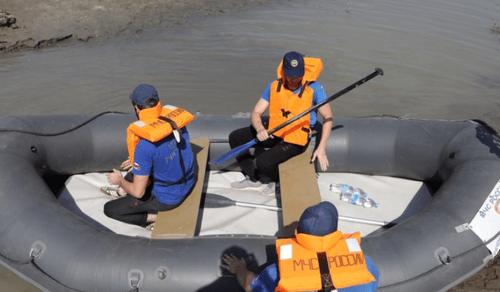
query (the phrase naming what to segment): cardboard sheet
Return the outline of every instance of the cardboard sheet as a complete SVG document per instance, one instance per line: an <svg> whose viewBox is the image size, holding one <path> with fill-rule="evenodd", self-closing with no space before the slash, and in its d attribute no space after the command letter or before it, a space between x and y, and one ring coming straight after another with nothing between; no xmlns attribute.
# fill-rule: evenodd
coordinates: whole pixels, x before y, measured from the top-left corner
<svg viewBox="0 0 500 292"><path fill-rule="evenodd" d="M202 192L204 183L204 179L210 143L208 139L191 139L192 149L196 157L195 164L197 171L197 179L194 187L189 195L180 206L172 210L164 212L159 212L157 218L152 235L153 238L169 238L192 237L194 236L197 223Z"/></svg>
<svg viewBox="0 0 500 292"><path fill-rule="evenodd" d="M294 157L279 165L279 171L281 190L281 200L285 237L289 238L294 237L295 230L298 226L298 222L303 212L308 207L320 203L321 199L315 172L314 164L309 163L312 156L313 155L309 147L306 151L299 155Z"/></svg>

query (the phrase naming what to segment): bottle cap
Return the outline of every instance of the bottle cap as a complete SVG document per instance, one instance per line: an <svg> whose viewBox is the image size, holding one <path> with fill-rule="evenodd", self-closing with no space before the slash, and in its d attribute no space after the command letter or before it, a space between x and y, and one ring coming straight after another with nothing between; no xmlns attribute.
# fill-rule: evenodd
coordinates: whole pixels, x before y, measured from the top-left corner
<svg viewBox="0 0 500 292"><path fill-rule="evenodd" d="M357 204L358 198L359 200L359 195L358 194L354 194L353 198L353 202L351 203L356 204Z"/></svg>

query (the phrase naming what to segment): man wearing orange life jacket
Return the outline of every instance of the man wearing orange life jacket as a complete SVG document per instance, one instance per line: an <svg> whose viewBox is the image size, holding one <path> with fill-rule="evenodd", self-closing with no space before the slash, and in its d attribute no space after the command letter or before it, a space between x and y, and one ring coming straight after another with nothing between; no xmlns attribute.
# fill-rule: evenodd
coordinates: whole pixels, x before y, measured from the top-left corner
<svg viewBox="0 0 500 292"><path fill-rule="evenodd" d="M123 178L121 172L115 169L108 176L108 181L112 184L124 189L127 195L106 203L104 207L104 212L107 216L126 223L133 224L145 227L150 224L155 222L158 211L167 211L179 206L190 193L194 185L195 180L194 157L189 140L189 135L185 126L193 120L194 116L185 110L171 106L162 106L155 88L151 85L141 84L130 95L138 120L128 127L127 142L133 177L131 181Z"/></svg>
<svg viewBox="0 0 500 292"><path fill-rule="evenodd" d="M239 259L232 255L223 255L222 267L235 274L240 285L248 292L295 291L327 291L350 292L372 292L377 290L380 275L372 259L364 255L361 249L359 232L352 234L345 234L337 230L338 213L334 205L329 202L322 202L305 210L299 221L296 237L291 239L279 239L275 242L278 256L278 262L270 265L257 275L247 269L247 265L244 259Z"/></svg>
<svg viewBox="0 0 500 292"><path fill-rule="evenodd" d="M279 176L279 170L278 165L305 151L309 145L312 129L317 120L317 112L314 111L271 135L268 134L268 130L272 129L319 103L323 102L327 97L322 85L316 81L322 69L322 63L320 59L314 58L308 58L297 52L292 51L285 54L277 70L277 80L269 83L251 114L251 126L233 131L229 136L229 142L232 149L245 144L256 138L260 141L254 146L255 150L253 155L248 151L243 152L237 159L245 177L242 181L232 183L231 187L239 190L252 189L257 190L266 195L274 195ZM322 170L326 170L328 166L328 160L326 154L326 147L333 123L332 112L329 104L325 104L318 110L324 119L321 138L312 156L311 163L318 159ZM262 116L269 108L269 125L265 127L262 120ZM262 183L269 183L266 187L262 189ZM257 168L254 167L254 158Z"/></svg>

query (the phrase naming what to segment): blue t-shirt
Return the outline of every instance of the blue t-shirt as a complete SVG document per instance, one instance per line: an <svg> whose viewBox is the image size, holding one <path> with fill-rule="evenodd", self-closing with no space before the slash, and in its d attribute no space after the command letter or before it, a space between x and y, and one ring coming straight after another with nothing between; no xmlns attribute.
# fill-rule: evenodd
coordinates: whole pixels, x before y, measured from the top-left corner
<svg viewBox="0 0 500 292"><path fill-rule="evenodd" d="M311 106L314 106L322 102L327 99L327 96L325 91L322 85L318 82L314 82L310 84L309 83L309 87L313 89L314 93L313 94L313 102ZM270 92L271 86L274 81L273 81L268 84L263 93L261 97L263 99L267 101L268 103L270 100ZM310 124L311 128L314 126L317 120L317 111L312 111L310 114ZM295 94L299 94L301 89L301 87L292 92Z"/></svg>
<svg viewBox="0 0 500 292"><path fill-rule="evenodd" d="M252 278L250 282L250 286L253 292L273 292L277 286L279 281L279 271L276 263L275 263L265 268L265 269L260 273ZM344 288L338 289L339 292L373 292L377 290L380 274L378 269L372 259L365 255L367 267L376 280L371 283Z"/></svg>
<svg viewBox="0 0 500 292"><path fill-rule="evenodd" d="M173 134L155 143L142 139L140 140L135 149L134 156L134 164L132 172L135 175L149 175L152 180L154 177L152 192L162 204L175 204L180 202L188 195L195 180L193 161L194 157L189 140L189 135L186 128L182 128L182 139L178 146ZM181 161L179 153L180 148L185 171L188 173L188 181L178 184L166 185L166 182L177 182L184 176L181 165Z"/></svg>

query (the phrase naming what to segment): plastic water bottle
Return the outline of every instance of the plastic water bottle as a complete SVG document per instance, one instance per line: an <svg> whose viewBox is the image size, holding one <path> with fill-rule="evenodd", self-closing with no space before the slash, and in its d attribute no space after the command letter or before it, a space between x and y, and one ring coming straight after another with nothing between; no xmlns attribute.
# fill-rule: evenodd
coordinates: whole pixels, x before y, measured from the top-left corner
<svg viewBox="0 0 500 292"><path fill-rule="evenodd" d="M372 199L368 197L368 193L364 192L362 189L350 186L348 184L344 184L341 189L340 194L340 199L343 201L356 205L360 206L364 206L366 208L378 207L380 203L377 203Z"/></svg>
<svg viewBox="0 0 500 292"><path fill-rule="evenodd" d="M337 183L332 183L330 186L330 191L335 192L336 192L340 193L342 189L342 188L344 185L345 184L341 183L335 182Z"/></svg>
<svg viewBox="0 0 500 292"><path fill-rule="evenodd" d="M340 199L343 201L355 204L354 196L355 190L352 186L350 186L347 184L343 184L340 193Z"/></svg>
<svg viewBox="0 0 500 292"><path fill-rule="evenodd" d="M373 199L369 198L367 196L365 197L364 198L363 206L366 208L370 208L375 207L376 209L379 205L379 203L375 202Z"/></svg>

